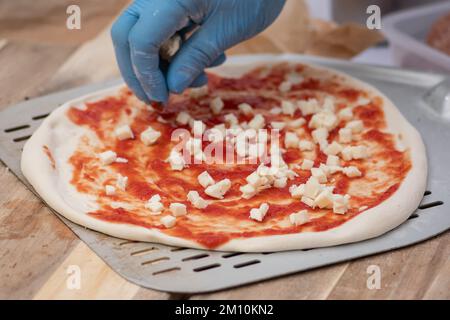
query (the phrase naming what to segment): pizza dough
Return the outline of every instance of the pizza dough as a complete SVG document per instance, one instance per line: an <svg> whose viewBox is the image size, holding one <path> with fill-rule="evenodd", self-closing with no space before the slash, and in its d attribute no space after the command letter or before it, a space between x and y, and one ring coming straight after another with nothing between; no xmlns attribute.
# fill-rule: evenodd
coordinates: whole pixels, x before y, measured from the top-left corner
<svg viewBox="0 0 450 320"><path fill-rule="evenodd" d="M364 240L381 235L404 222L420 203L426 186L427 164L424 145L419 134L384 95L372 87L341 73L320 67L303 65L300 56L253 56L232 58L226 65L212 70L208 94L197 91L174 97L168 109L159 111L142 104L123 87L115 87L70 101L53 111L25 145L22 157L22 172L48 205L71 221L91 229L124 239L162 243L176 246L228 251L263 252L323 247ZM220 164L183 165L178 169L170 156L173 146L169 136L179 126L189 132L193 119L200 120L208 127L238 121L237 126L258 126L256 114L261 114L264 128L281 128L281 145L279 151L283 159L295 175L261 190L247 200L242 197L247 176L258 170L259 164L230 165ZM341 147L352 146L369 153L356 159L344 155L342 149L337 153L341 167L337 172L322 174L327 170L325 148L340 139L337 131L353 120L365 126L361 131L355 127L351 142L342 142ZM346 202L344 212L318 199L293 198L291 188L306 184L313 172L301 167L306 158L312 160L321 190L329 189L334 198ZM312 115L304 116L297 106L293 112L283 101L307 101L315 98L320 108L335 108L335 122ZM329 126L328 139L322 146L311 136L313 129ZM298 149L295 137L313 143L314 150ZM189 112L190 120L176 119L182 110ZM245 116L244 108L236 107L242 103L248 103L252 108ZM349 106L352 113L345 115L338 112ZM207 190L212 183L209 178L221 183ZM207 204L203 209L199 199L205 200Z"/></svg>

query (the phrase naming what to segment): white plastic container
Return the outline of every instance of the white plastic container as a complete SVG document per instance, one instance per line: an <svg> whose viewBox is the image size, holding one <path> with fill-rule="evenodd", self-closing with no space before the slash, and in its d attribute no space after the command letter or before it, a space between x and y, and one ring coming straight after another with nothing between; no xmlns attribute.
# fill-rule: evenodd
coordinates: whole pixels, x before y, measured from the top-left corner
<svg viewBox="0 0 450 320"><path fill-rule="evenodd" d="M450 10L450 1L418 7L414 9L403 11L386 16L382 21L384 34L389 41L392 51L394 60L398 65L409 68L429 71L446 72L450 72L450 56L431 47L426 42L426 38L433 23L442 16L446 15Z"/></svg>

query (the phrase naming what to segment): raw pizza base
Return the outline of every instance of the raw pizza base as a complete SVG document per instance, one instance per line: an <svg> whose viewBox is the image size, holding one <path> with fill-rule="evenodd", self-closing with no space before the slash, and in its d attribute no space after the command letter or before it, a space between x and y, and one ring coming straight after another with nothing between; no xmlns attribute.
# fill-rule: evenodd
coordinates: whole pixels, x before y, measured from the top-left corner
<svg viewBox="0 0 450 320"><path fill-rule="evenodd" d="M376 89L360 81L333 70L331 71L344 77L353 85L376 95L384 99L384 110L387 126L386 130L395 135L401 137L401 144L409 150L412 167L396 192L386 200L377 206L369 209L337 227L322 232L304 232L296 234L261 236L250 238L233 239L214 249L224 251L257 252L279 251L331 246L359 241L379 236L396 227L406 220L416 209L422 198L426 187L427 173L427 164L425 148L420 135L407 121L389 99ZM70 177L59 176L58 171L54 169L48 157L42 150L43 146L47 146L55 158L68 156L74 152L75 146L65 143L70 139L88 133L88 130L75 125L64 115L70 106L80 106L87 102L97 100L116 93L121 86L118 86L81 97L66 103L51 113L28 141L23 150L21 166L24 175L46 203L56 211L68 219L80 225L115 237L132 240L162 243L175 246L204 249L201 244L194 241L167 235L156 229L149 229L135 225L112 223L94 218L86 214L90 209L88 196L79 194L75 195L69 193L62 181L69 181ZM211 71L223 76L237 76L258 66L282 62L303 63L302 58L294 55L273 56L269 55L233 57L226 64ZM314 66L315 68L329 70L321 67Z"/></svg>

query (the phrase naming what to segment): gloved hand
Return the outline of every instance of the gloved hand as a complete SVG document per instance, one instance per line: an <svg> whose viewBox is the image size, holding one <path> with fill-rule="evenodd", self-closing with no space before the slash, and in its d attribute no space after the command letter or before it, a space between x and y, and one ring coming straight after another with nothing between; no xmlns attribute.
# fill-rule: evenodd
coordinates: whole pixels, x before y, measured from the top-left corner
<svg viewBox="0 0 450 320"><path fill-rule="evenodd" d="M224 51L232 46L257 34L270 25L280 13L286 0L137 0L122 13L113 26L111 32L117 60L124 80L139 98L144 101L159 101L166 102L168 98L168 91L180 93L190 86L201 86L207 83L207 78L204 72L205 68L218 65L225 61ZM194 33L183 43L180 49L171 61L166 70L162 70L160 62L159 49L163 43L177 32L182 35L194 29Z"/></svg>

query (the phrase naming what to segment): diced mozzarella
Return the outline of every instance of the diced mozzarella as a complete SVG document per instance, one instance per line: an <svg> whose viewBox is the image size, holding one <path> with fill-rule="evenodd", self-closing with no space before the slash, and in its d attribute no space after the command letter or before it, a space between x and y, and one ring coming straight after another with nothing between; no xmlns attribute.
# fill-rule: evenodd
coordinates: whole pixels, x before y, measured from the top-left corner
<svg viewBox="0 0 450 320"><path fill-rule="evenodd" d="M339 142L342 143L350 143L352 140L352 130L349 128L341 128L339 131Z"/></svg>
<svg viewBox="0 0 450 320"><path fill-rule="evenodd" d="M315 145L312 141L306 140L300 140L298 146L301 151L310 151L314 150L315 146Z"/></svg>
<svg viewBox="0 0 450 320"><path fill-rule="evenodd" d="M125 191L126 188L128 183L128 177L124 176L123 177L120 173L119 175L118 173L116 181L116 186L120 189L124 191Z"/></svg>
<svg viewBox="0 0 450 320"><path fill-rule="evenodd" d="M199 209L203 209L207 207L208 205L208 201L202 198L197 191L189 191L189 193L187 195L188 200L190 201L193 206Z"/></svg>
<svg viewBox="0 0 450 320"><path fill-rule="evenodd" d="M115 129L115 134L118 139L122 141L125 140L129 139L133 139L134 137L133 133L131 129L128 125L124 125Z"/></svg>
<svg viewBox="0 0 450 320"><path fill-rule="evenodd" d="M115 161L117 163L128 163L128 159L120 157L117 157Z"/></svg>
<svg viewBox="0 0 450 320"><path fill-rule="evenodd" d="M360 120L354 120L352 121L351 121L346 124L346 128L348 128L352 130L352 133L357 133L361 132L364 128L364 125L362 121Z"/></svg>
<svg viewBox="0 0 450 320"><path fill-rule="evenodd" d="M256 189L253 185L249 184L247 184L245 185L240 187L240 191L242 192L242 198L246 199L250 199L251 198L257 194L257 190Z"/></svg>
<svg viewBox="0 0 450 320"><path fill-rule="evenodd" d="M310 170L312 169L314 165L314 161L313 161L309 159L304 159L302 163L301 168L303 170Z"/></svg>
<svg viewBox="0 0 450 320"><path fill-rule="evenodd" d="M299 139L295 132L286 132L285 139L284 143L286 148L298 148L299 146Z"/></svg>
<svg viewBox="0 0 450 320"><path fill-rule="evenodd" d="M192 119L193 118L189 115L190 114L184 111L182 111L177 115L176 122L180 125L188 125Z"/></svg>
<svg viewBox="0 0 450 320"><path fill-rule="evenodd" d="M253 117L253 118L248 124L250 128L257 130L264 128L265 124L265 120L264 117L260 114L258 114Z"/></svg>
<svg viewBox="0 0 450 320"><path fill-rule="evenodd" d="M271 127L274 129L282 130L286 125L286 123L284 122L273 121L272 123L271 121Z"/></svg>
<svg viewBox="0 0 450 320"><path fill-rule="evenodd" d="M215 182L214 180L207 171L203 171L198 177L198 181L203 188L205 188L211 185L215 184Z"/></svg>
<svg viewBox="0 0 450 320"><path fill-rule="evenodd" d="M356 146L352 147L352 158L355 159L363 159L368 157L369 156L368 152L367 147L363 146Z"/></svg>
<svg viewBox="0 0 450 320"><path fill-rule="evenodd" d="M313 199L318 195L321 190L321 186L317 178L313 176L311 176L307 182L306 182L304 190L304 196Z"/></svg>
<svg viewBox="0 0 450 320"><path fill-rule="evenodd" d="M168 215L161 218L160 221L166 228L171 228L175 226L176 222L176 218L172 216Z"/></svg>
<svg viewBox="0 0 450 320"><path fill-rule="evenodd" d="M341 120L348 121L352 119L353 117L353 115L352 108L348 107L347 108L341 109L338 114L339 119Z"/></svg>
<svg viewBox="0 0 450 320"><path fill-rule="evenodd" d="M278 115L282 113L282 109L279 107L273 107L270 111L271 114Z"/></svg>
<svg viewBox="0 0 450 320"><path fill-rule="evenodd" d="M174 150L172 150L169 156L168 161L170 165L172 170L176 171L180 171L184 169L186 163L182 155L178 151Z"/></svg>
<svg viewBox="0 0 450 320"><path fill-rule="evenodd" d="M239 108L240 112L247 116L253 114L253 108L247 103L242 103L238 105L238 110Z"/></svg>
<svg viewBox="0 0 450 320"><path fill-rule="evenodd" d="M313 130L312 133L311 132L314 142L319 143L326 142L329 134L327 130L324 128L318 128L320 129Z"/></svg>
<svg viewBox="0 0 450 320"><path fill-rule="evenodd" d="M202 135L206 129L206 125L200 120L194 120L192 124L192 129L194 136L198 137Z"/></svg>
<svg viewBox="0 0 450 320"><path fill-rule="evenodd" d="M337 194L334 195L333 206L333 212L337 214L344 214L348 211L349 207L349 196L347 195L344 196Z"/></svg>
<svg viewBox="0 0 450 320"><path fill-rule="evenodd" d="M187 209L185 204L179 203L171 203L169 207L169 209L172 213L172 215L176 217L181 216L183 216L187 214Z"/></svg>
<svg viewBox="0 0 450 320"><path fill-rule="evenodd" d="M254 208L250 210L250 218L252 219L260 222L263 221L263 220L269 209L269 205L266 203L262 203L259 208Z"/></svg>
<svg viewBox="0 0 450 320"><path fill-rule="evenodd" d="M302 196L301 198L301 202L302 202L312 208L315 208L315 205L314 200L306 196Z"/></svg>
<svg viewBox="0 0 450 320"><path fill-rule="evenodd" d="M294 115L296 108L295 104L289 101L285 101L287 100L283 101L282 101L281 105L282 113L286 115L290 115L291 117Z"/></svg>
<svg viewBox="0 0 450 320"><path fill-rule="evenodd" d="M335 141L334 141L326 147L324 151L325 154L328 155L335 155L339 154L342 150L343 149L341 145Z"/></svg>
<svg viewBox="0 0 450 320"><path fill-rule="evenodd" d="M151 127L149 127L149 128L142 132L140 136L141 141L147 146L154 144L159 138L161 135L161 133L160 132L155 130Z"/></svg>
<svg viewBox="0 0 450 320"><path fill-rule="evenodd" d="M312 176L316 178L317 179L319 183L326 183L327 181L327 176L325 172L320 168L311 168L311 172Z"/></svg>
<svg viewBox="0 0 450 320"><path fill-rule="evenodd" d="M162 203L158 201L149 201L145 204L145 208L150 210L153 214L159 214L163 211L164 207Z"/></svg>
<svg viewBox="0 0 450 320"><path fill-rule="evenodd" d="M355 177L359 177L363 175L362 174L358 168L354 166L351 166L343 168L343 173L347 176L351 178Z"/></svg>
<svg viewBox="0 0 450 320"><path fill-rule="evenodd" d="M228 191L231 187L231 181L228 179L224 179L214 184L209 186L205 189L205 193L210 196L219 199L223 199L224 196Z"/></svg>
<svg viewBox="0 0 450 320"><path fill-rule="evenodd" d="M298 212L290 214L289 219L291 223L292 224L296 226L302 225L309 222L310 220L307 210L302 210Z"/></svg>
<svg viewBox="0 0 450 320"><path fill-rule="evenodd" d="M117 154L113 151L109 151L111 150L107 151L106 151L99 154L98 157L103 165L108 165L116 161L117 157Z"/></svg>
<svg viewBox="0 0 450 320"><path fill-rule="evenodd" d="M310 99L308 100L301 100L297 102L297 104L302 113L303 116L314 114L320 111L320 107L317 100L315 99Z"/></svg>
<svg viewBox="0 0 450 320"><path fill-rule="evenodd" d="M345 146L341 152L341 153L343 160L348 161L352 160L352 147L350 146Z"/></svg>
<svg viewBox="0 0 450 320"><path fill-rule="evenodd" d="M224 116L224 121L230 125L237 125L239 123L238 118L233 114L231 113Z"/></svg>
<svg viewBox="0 0 450 320"><path fill-rule="evenodd" d="M256 171L254 172L248 176L247 175L246 181L251 185L257 187L261 185L262 184L262 180L258 173Z"/></svg>
<svg viewBox="0 0 450 320"><path fill-rule="evenodd" d="M303 118L299 118L288 122L288 127L293 129L302 127L306 122L307 121Z"/></svg>
<svg viewBox="0 0 450 320"><path fill-rule="evenodd" d="M323 102L322 109L331 112L335 112L335 101L333 97L327 96L324 100Z"/></svg>
<svg viewBox="0 0 450 320"><path fill-rule="evenodd" d="M110 185L106 185L105 188L105 192L107 196L114 196L116 193L116 189L115 187Z"/></svg>
<svg viewBox="0 0 450 320"><path fill-rule="evenodd" d="M275 179L274 183L274 187L277 188L283 188L287 186L287 177L283 177Z"/></svg>
<svg viewBox="0 0 450 320"><path fill-rule="evenodd" d="M191 88L189 91L189 96L195 99L197 99L207 95L208 93L208 88L206 85L198 88Z"/></svg>
<svg viewBox="0 0 450 320"><path fill-rule="evenodd" d="M309 127L312 128L316 129L320 128L324 128L328 131L330 131L336 127L338 123L336 115L334 113L327 111L323 111L313 115L309 123Z"/></svg>
<svg viewBox="0 0 450 320"><path fill-rule="evenodd" d="M148 201L149 202L160 202L161 200L161 198L159 194L156 194L152 196Z"/></svg>
<svg viewBox="0 0 450 320"><path fill-rule="evenodd" d="M324 189L324 190L320 192L318 196L315 198L314 202L315 206L316 206L322 209L326 208L329 209L333 208L333 195L328 189Z"/></svg>
<svg viewBox="0 0 450 320"><path fill-rule="evenodd" d="M340 164L340 160L338 156L334 155L329 155L327 158L326 165L329 166L339 166Z"/></svg>
<svg viewBox="0 0 450 320"><path fill-rule="evenodd" d="M164 119L160 114L157 118L157 121L160 123L165 124L169 123L168 121Z"/></svg>
<svg viewBox="0 0 450 320"><path fill-rule="evenodd" d="M222 101L221 97L217 97L212 100L211 100L210 104L210 108L212 111L212 113L216 115L220 113L224 106L224 102Z"/></svg>
<svg viewBox="0 0 450 320"><path fill-rule="evenodd" d="M279 90L280 92L285 93L290 91L292 87L292 83L288 81L283 81L279 86Z"/></svg>
<svg viewBox="0 0 450 320"><path fill-rule="evenodd" d="M289 191L291 195L291 197L298 199L299 199L303 196L305 189L305 184L302 184L298 186L294 185L292 185L289 189Z"/></svg>

